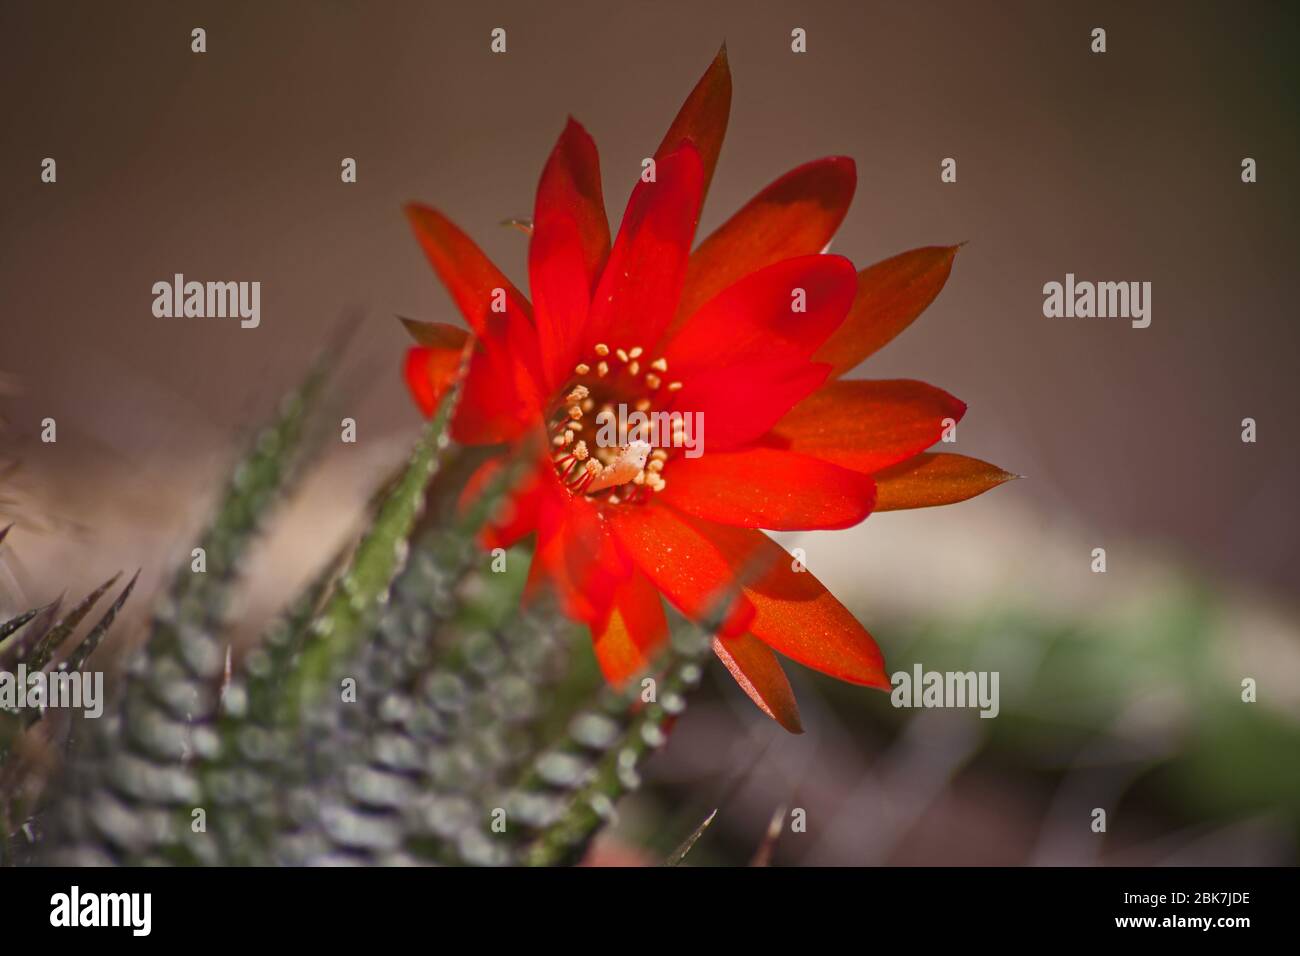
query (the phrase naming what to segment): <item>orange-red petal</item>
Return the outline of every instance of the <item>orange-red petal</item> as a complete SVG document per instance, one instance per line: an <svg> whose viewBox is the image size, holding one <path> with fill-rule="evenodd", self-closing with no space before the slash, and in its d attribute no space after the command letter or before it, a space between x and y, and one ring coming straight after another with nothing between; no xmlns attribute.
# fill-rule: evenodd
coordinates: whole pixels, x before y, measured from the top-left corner
<svg viewBox="0 0 1300 956"><path fill-rule="evenodd" d="M890 341L923 312L939 293L948 279L958 246L944 247L935 246L912 250L870 266L860 272L857 296L846 320L817 353L817 359L832 364L834 377L850 370Z"/></svg>
<svg viewBox="0 0 1300 956"><path fill-rule="evenodd" d="M778 659L768 646L751 634L743 634L732 638L714 637L713 650L741 688L762 711L791 733L802 734L803 730L794 694Z"/></svg>
<svg viewBox="0 0 1300 956"><path fill-rule="evenodd" d="M505 313L488 312L483 319L485 329L474 345L462 394L452 422L452 437L462 443L475 445L503 443L515 439L537 423L543 398L539 388L540 372L536 331L529 317L515 306L513 300L508 300Z"/></svg>
<svg viewBox="0 0 1300 956"><path fill-rule="evenodd" d="M657 162L654 181L639 180L632 193L615 243L592 299L586 333L583 337L584 352L598 343L607 343L611 348L640 346L648 350L657 345L678 301L689 251L698 219L702 186L702 170L698 150L689 140Z"/></svg>
<svg viewBox="0 0 1300 956"><path fill-rule="evenodd" d="M702 195L706 192L711 181L727 126L732 93L732 83L725 45L720 50L679 111L664 138L656 154L657 159L667 155L684 140L691 140L699 151L702 167Z"/></svg>
<svg viewBox="0 0 1300 956"><path fill-rule="evenodd" d="M998 467L971 457L949 453L929 453L920 455L875 474L878 489L876 511L909 509L949 504L969 499L1016 477Z"/></svg>
<svg viewBox="0 0 1300 956"><path fill-rule="evenodd" d="M557 388L566 380L578 358L579 338L586 322L592 291L610 252L610 234L603 201L598 154L593 140L580 125L570 118L543 171L537 193L533 230L529 248L529 274L543 370L548 388Z"/></svg>
<svg viewBox="0 0 1300 956"><path fill-rule="evenodd" d="M796 562L779 545L760 531L721 525L683 516L682 522L707 539L726 562L743 574L749 571L743 591L756 610L749 631L780 654L837 679L883 689L891 687L882 656L873 638L841 603L805 568Z"/></svg>
<svg viewBox="0 0 1300 956"><path fill-rule="evenodd" d="M414 345L407 351L404 364L404 377L413 398L423 414L427 417L431 416L444 396L455 383L461 367L465 344L469 336L465 330L450 326L442 326L453 333L459 333L460 343L447 347Z"/></svg>
<svg viewBox="0 0 1300 956"><path fill-rule="evenodd" d="M537 528L542 488L541 476L533 471L521 479L517 486L508 492L502 506L497 513L490 516L481 533L480 540L486 548L510 548ZM479 497L488 485L501 471L505 464L501 457L493 457L482 463L468 478L458 498L458 507L463 510Z"/></svg>
<svg viewBox="0 0 1300 956"><path fill-rule="evenodd" d="M695 526L666 507L652 504L645 506L619 506L610 510L610 518L616 535L635 564L682 614L699 621L723 619L720 633L730 636L741 633L747 628L753 616L753 607L747 599L731 592L735 583L733 566Z"/></svg>
<svg viewBox="0 0 1300 956"><path fill-rule="evenodd" d="M810 357L844 320L856 293L856 275L852 263L842 256L810 255L784 260L750 274L719 293L694 314L662 349L672 379L685 380L696 374L753 362Z"/></svg>
<svg viewBox="0 0 1300 956"><path fill-rule="evenodd" d="M750 273L784 259L819 253L826 247L843 220L852 199L856 183L856 169L852 158L829 157L802 165L771 183L700 244L691 257L674 327L678 327L712 297Z"/></svg>
<svg viewBox="0 0 1300 956"><path fill-rule="evenodd" d="M796 405L774 428L765 441L777 447L804 454L868 475L910 458L940 440L947 420L958 422L967 410L964 403L939 388L914 380L843 380L829 383Z"/></svg>
<svg viewBox="0 0 1300 956"><path fill-rule="evenodd" d="M618 589L633 571L632 563L613 535L608 522L595 503L583 496L571 494L561 486L552 468L546 467L539 476L541 487L538 503L538 540L526 592L533 596L541 585L550 587L568 616L589 624L597 631L605 629Z"/></svg>
<svg viewBox="0 0 1300 956"><path fill-rule="evenodd" d="M659 592L642 573L634 571L619 587L615 595L612 610L604 629L593 631L594 649L603 674L611 684L618 685L649 667L655 654L665 643L668 633L667 621Z"/></svg>
<svg viewBox="0 0 1300 956"><path fill-rule="evenodd" d="M528 302L467 235L437 210L418 204L407 204L405 211L423 250L471 328L481 337L487 330L487 320L495 298L495 290L501 289L514 308L532 320Z"/></svg>
<svg viewBox="0 0 1300 956"><path fill-rule="evenodd" d="M872 477L807 456L777 449L760 447L730 452L708 452L697 458L676 458L665 472L666 486L657 496L658 500L694 516L723 524L778 530L841 529L857 524L870 514L876 496Z"/></svg>
<svg viewBox="0 0 1300 956"><path fill-rule="evenodd" d="M693 416L697 442L703 434L703 447L710 453L744 446L766 434L792 408L823 385L829 370L828 365L808 363L797 358L781 358L737 367L721 368L710 374L698 375L687 381L671 402L670 410Z"/></svg>

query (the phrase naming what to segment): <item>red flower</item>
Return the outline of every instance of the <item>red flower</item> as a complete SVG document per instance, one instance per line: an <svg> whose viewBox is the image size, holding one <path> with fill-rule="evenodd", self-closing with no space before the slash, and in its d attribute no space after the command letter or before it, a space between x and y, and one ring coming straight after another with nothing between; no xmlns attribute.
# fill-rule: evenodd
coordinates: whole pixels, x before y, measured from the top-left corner
<svg viewBox="0 0 1300 956"><path fill-rule="evenodd" d="M599 663L609 681L619 682L643 669L668 635L662 596L690 618L719 621L713 649L758 707L791 730L800 730L797 707L775 652L842 680L884 689L891 685L877 644L842 604L761 530L849 528L874 511L952 503L980 493L1011 477L1000 469L961 455L924 453L941 438L944 419L960 420L965 404L922 382L841 380L843 375L905 328L935 298L948 276L957 247L918 248L857 273L847 258L822 253L847 211L857 178L852 160L835 156L803 165L772 183L691 252L700 207L717 159L729 112L732 85L724 49L692 92L631 195L617 236L611 245L595 144L571 119L541 174L528 258L531 304L456 226L428 206L411 205L407 211L425 252L469 324L474 338L467 380L452 423L453 437L466 444L535 449L538 465L513 495L511 516L490 530L490 545L506 547L537 532L530 587L551 586L568 614L590 626ZM406 380L427 415L454 379L469 333L452 325L422 325L406 362ZM650 448L645 428L596 436L621 405L625 412L678 413L684 427L703 419L703 455L682 447L685 430ZM505 460L497 455L470 480L471 495Z"/></svg>

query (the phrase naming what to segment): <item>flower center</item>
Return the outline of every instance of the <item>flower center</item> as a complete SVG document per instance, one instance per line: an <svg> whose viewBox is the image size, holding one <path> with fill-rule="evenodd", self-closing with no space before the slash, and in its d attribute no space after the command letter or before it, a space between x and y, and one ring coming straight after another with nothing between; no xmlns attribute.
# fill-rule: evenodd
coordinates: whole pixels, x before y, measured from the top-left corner
<svg viewBox="0 0 1300 956"><path fill-rule="evenodd" d="M643 348L614 348L602 343L594 346L594 355L576 365L573 377L548 417L552 459L562 482L575 493L604 499L608 504L642 503L667 485L662 473L669 458L669 450L652 445L651 440L663 441L654 427L656 398L661 401L682 387L680 382L666 382L667 362L662 357L643 362ZM628 408L639 414L627 415Z"/></svg>

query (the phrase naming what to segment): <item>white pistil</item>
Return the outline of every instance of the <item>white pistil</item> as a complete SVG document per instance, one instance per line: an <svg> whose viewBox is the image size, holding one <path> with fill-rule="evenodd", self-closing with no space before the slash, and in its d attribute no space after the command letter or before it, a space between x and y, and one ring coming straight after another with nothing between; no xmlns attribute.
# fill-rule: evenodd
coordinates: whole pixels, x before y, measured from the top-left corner
<svg viewBox="0 0 1300 956"><path fill-rule="evenodd" d="M618 456L587 484L585 489L588 493L624 484L635 479L638 473L642 472L652 448L647 442L636 440L620 450Z"/></svg>

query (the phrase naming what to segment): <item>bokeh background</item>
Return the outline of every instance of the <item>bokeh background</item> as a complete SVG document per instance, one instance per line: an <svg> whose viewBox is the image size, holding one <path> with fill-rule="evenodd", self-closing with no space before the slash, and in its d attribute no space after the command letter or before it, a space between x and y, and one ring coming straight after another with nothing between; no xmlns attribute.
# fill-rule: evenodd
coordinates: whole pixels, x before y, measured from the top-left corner
<svg viewBox="0 0 1300 956"><path fill-rule="evenodd" d="M1297 9L1285 4L721 2L315 3L6 3L0 6L0 417L0 520L18 522L0 556L0 614L89 588L117 569L140 567L146 594L184 553L239 446L349 314L365 316L346 353L338 410L358 420L359 443L333 449L274 528L237 617L248 634L353 531L365 500L419 428L396 371L406 342L395 315L447 321L453 312L400 216L402 202L419 198L448 212L523 288L526 239L499 221L529 215L540 167L569 113L600 143L607 205L617 219L640 165L724 39L736 83L729 132L701 224L701 236L787 168L826 154L856 159L859 191L834 248L862 266L915 246L966 241L945 291L921 320L856 374L927 379L969 402L955 448L1029 477L954 508L877 515L850 532L783 537L875 634L892 669L1000 670L1003 713L894 711L885 695L836 685L791 665L809 733L792 739L754 711L720 668L597 849L600 860L656 861L717 806L722 809L691 860L747 862L778 809L804 808L808 832L784 834L771 849L778 864L1293 863L1300 859L1300 525L1294 500L1300 443L1296 380ZM262 327L243 331L233 320L155 319L150 286L178 271L191 278L262 281ZM1070 271L1081 279L1151 281L1153 324L1042 317L1042 285ZM507 29L508 54L489 52L491 28ZM357 158L359 182L340 183L341 158ZM1090 832L1091 808L1108 808L1108 833ZM58 444L38 441L42 418L58 420ZM206 28L208 53L190 53L190 29ZM57 159L58 184L40 183L40 161ZM958 160L958 183L940 183L942 158ZM1257 159L1258 183L1240 182L1242 157ZM1107 548L1108 573L1090 572L1092 548ZM1089 32L1106 28L1108 52L1091 54ZM1240 702L1244 677L1259 681L1258 703ZM792 28L807 30L808 53L790 52ZM1242 418L1258 420L1258 442L1240 441Z"/></svg>

